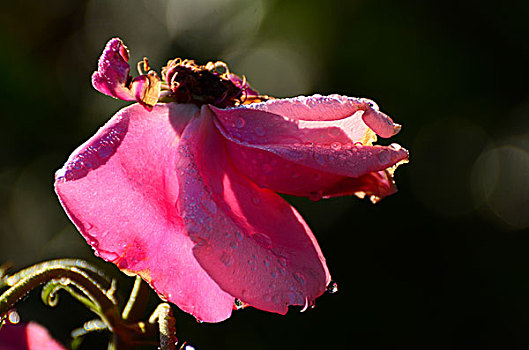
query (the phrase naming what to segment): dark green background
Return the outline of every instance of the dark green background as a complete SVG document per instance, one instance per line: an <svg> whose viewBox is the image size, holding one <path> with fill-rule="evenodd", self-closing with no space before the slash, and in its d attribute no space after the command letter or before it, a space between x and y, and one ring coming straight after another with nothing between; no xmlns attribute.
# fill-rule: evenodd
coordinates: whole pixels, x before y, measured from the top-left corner
<svg viewBox="0 0 529 350"><path fill-rule="evenodd" d="M126 103L105 97L91 88L90 78L106 40L119 35L132 51L131 64L148 55L156 71L173 57L193 58L202 63L219 58L227 62L234 73L244 74L258 91L277 96L338 93L375 99L381 109L403 126L402 132L388 142L398 142L410 151L411 163L400 167L395 175L400 192L376 205L350 197L317 202L289 198L312 226L340 292L317 299L315 308L304 313L292 310L286 317L250 309L236 312L230 320L214 325L197 324L191 316L176 310L178 336L201 349L391 349L397 346L420 346L424 349L519 349L529 347L529 83L529 1L506 1L492 5L479 1L286 1L200 0L194 1L94 1L52 0L48 1L9 1L0 10L0 261L10 261L20 268L52 257L77 257L98 261L67 218L53 194L53 175L74 148L90 137L105 120ZM71 330L91 316L65 296L57 310L44 307L34 295L19 306L24 320L35 319L51 328L53 335L65 343ZM120 290L126 294L131 281L123 279ZM89 348L102 339L92 336L85 345ZM117 275L111 264L100 264Z"/></svg>

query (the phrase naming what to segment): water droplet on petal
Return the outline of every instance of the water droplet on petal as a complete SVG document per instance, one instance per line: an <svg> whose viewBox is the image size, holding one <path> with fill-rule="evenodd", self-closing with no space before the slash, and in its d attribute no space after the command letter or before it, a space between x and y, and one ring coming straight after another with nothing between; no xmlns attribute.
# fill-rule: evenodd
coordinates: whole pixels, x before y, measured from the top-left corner
<svg viewBox="0 0 529 350"><path fill-rule="evenodd" d="M384 166L390 163L390 155L389 151L385 150L384 150L379 153L378 153L377 157L380 164Z"/></svg>
<svg viewBox="0 0 529 350"><path fill-rule="evenodd" d="M331 144L331 148L335 150L339 150L343 147L342 146L340 142L334 142Z"/></svg>
<svg viewBox="0 0 529 350"><path fill-rule="evenodd" d="M236 241L232 241L230 244L231 249L237 249L238 247L238 242Z"/></svg>
<svg viewBox="0 0 529 350"><path fill-rule="evenodd" d="M273 278L277 278L278 277L277 273L273 271L272 273L271 271L271 275Z"/></svg>
<svg viewBox="0 0 529 350"><path fill-rule="evenodd" d="M310 192L308 198L313 201L317 201L321 199L322 197L322 192L318 191Z"/></svg>
<svg viewBox="0 0 529 350"><path fill-rule="evenodd" d="M227 252L223 252L220 258L221 262L226 266L231 266L233 263L233 257L229 254Z"/></svg>
<svg viewBox="0 0 529 350"><path fill-rule="evenodd" d="M301 273L297 272L293 274L294 279L299 283L304 286L306 283L305 277Z"/></svg>
<svg viewBox="0 0 529 350"><path fill-rule="evenodd" d="M18 313L16 311L12 310L8 312L8 319L11 324L18 324L20 321L20 317Z"/></svg>
<svg viewBox="0 0 529 350"><path fill-rule="evenodd" d="M278 262L281 266L286 267L288 263L288 259L285 257L282 256L278 258Z"/></svg>
<svg viewBox="0 0 529 350"><path fill-rule="evenodd" d="M338 291L338 287L337 283L331 280L331 281L327 286L326 288L327 292L332 294L337 292Z"/></svg>
<svg viewBox="0 0 529 350"><path fill-rule="evenodd" d="M300 312L304 312L309 308L309 304L308 299L309 298L305 297L305 303L303 307L300 311Z"/></svg>
<svg viewBox="0 0 529 350"><path fill-rule="evenodd" d="M102 145L99 149L98 147L97 154L99 158L105 159L109 157L113 154L114 150L108 145Z"/></svg>
<svg viewBox="0 0 529 350"><path fill-rule="evenodd" d="M239 310L244 308L244 304L241 300L237 299L235 299L234 304L234 308L235 310Z"/></svg>
<svg viewBox="0 0 529 350"><path fill-rule="evenodd" d="M399 144L393 143L389 145L389 148L393 149L394 151L398 151L402 149L402 148Z"/></svg>
<svg viewBox="0 0 529 350"><path fill-rule="evenodd" d="M216 214L217 212L217 206L214 201L208 198L204 198L206 199L203 199L202 204L206 210L207 210L213 214Z"/></svg>
<svg viewBox="0 0 529 350"><path fill-rule="evenodd" d="M260 136L264 136L265 135L265 131L263 127L259 126L258 125L255 129L255 131L256 135Z"/></svg>
<svg viewBox="0 0 529 350"><path fill-rule="evenodd" d="M235 122L235 126L238 128L243 128L246 123L244 119L242 118L237 118Z"/></svg>

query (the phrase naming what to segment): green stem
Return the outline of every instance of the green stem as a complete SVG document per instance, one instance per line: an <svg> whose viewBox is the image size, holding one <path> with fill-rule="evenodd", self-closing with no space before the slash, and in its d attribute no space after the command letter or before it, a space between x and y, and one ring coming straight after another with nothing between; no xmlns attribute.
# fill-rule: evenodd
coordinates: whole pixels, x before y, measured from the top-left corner
<svg viewBox="0 0 529 350"><path fill-rule="evenodd" d="M148 300L150 290L147 288L147 284L144 282L140 276L136 276L133 288L130 295L129 299L123 310L122 317L124 320L133 321L137 321L141 319Z"/></svg>
<svg viewBox="0 0 529 350"><path fill-rule="evenodd" d="M33 289L53 279L59 279L63 278L68 279L74 283L79 289L98 305L99 310L93 310L105 318L105 321L111 326L115 325L120 319L116 305L101 288L84 272L75 267L65 267L54 265L48 265L40 269L33 269L32 274L26 273L22 276L17 274L17 281L6 291L0 297L0 315L4 315L25 295ZM12 281L8 278L8 283Z"/></svg>
<svg viewBox="0 0 529 350"><path fill-rule="evenodd" d="M15 284L23 278L45 269L56 267L61 267L65 268L72 267L76 267L82 270L92 272L100 279L108 283L111 283L112 279L101 270L88 262L80 259L56 259L37 264L22 270L12 275L1 275L2 279L0 279L0 289L13 286Z"/></svg>

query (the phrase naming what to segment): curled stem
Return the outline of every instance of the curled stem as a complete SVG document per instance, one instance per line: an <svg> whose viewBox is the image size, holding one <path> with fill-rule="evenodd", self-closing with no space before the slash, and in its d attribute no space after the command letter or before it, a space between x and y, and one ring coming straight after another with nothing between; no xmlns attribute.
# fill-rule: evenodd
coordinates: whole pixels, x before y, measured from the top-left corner
<svg viewBox="0 0 529 350"><path fill-rule="evenodd" d="M111 283L114 281L100 269L84 260L78 259L59 259L43 262L24 269L12 275L0 274L0 289L13 286L15 284L23 278L31 275L45 269L56 267L61 267L65 268L74 267L81 269L81 270L90 272L99 279L107 283Z"/></svg>
<svg viewBox="0 0 529 350"><path fill-rule="evenodd" d="M23 270L21 275L15 275L7 278L8 284L12 286L0 296L0 315L6 314L14 305L18 301L31 290L52 280L59 280L63 279L64 285L73 284L87 296L92 301L95 308L92 310L102 317L111 327L117 323L120 319L116 304L98 284L83 271L76 267L66 267L54 265L46 265L44 268L41 264L40 269L33 269L31 273L24 273L28 271ZM10 277L16 277L13 281Z"/></svg>

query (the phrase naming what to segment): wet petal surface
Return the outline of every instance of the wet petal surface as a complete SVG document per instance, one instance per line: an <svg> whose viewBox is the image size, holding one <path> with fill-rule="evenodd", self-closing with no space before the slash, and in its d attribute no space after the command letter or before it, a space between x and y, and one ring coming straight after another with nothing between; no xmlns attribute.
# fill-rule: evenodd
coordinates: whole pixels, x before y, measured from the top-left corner
<svg viewBox="0 0 529 350"><path fill-rule="evenodd" d="M200 266L193 254L194 243L186 233L176 206L180 190L180 185L177 178L177 147L181 134L189 121L198 110L195 106L174 104L158 105L150 112L136 104L119 112L93 137L73 153L69 160L56 176L56 190L67 213L99 257L116 264L120 269L141 275L162 297L176 304L183 310L204 321L217 322L230 317L234 298L222 290Z"/></svg>
<svg viewBox="0 0 529 350"><path fill-rule="evenodd" d="M187 232L196 243L194 254L201 265L223 289L244 302L260 309L285 314L289 305L306 305L324 292L330 278L324 259L312 233L301 217L293 208L274 192L260 188L236 171L227 155L224 140L212 122L213 115L207 107L203 107L200 118L192 121L185 131L179 146L179 181L180 187L179 206Z"/></svg>
<svg viewBox="0 0 529 350"><path fill-rule="evenodd" d="M358 192L358 188L366 187L361 182L367 174L374 173L369 178L369 193L381 197L394 192L391 174L375 177L375 173L382 172L407 159L409 153L398 145L384 146L370 146L376 138L374 133L366 124L363 117L369 112L371 119L378 120L377 131L389 136L387 120L373 103L367 100L347 98L335 95L327 97L315 96L271 101L223 110L212 108L216 116L216 124L223 135L232 142L227 144L230 156L237 168L260 186L284 193L303 196L314 196L315 192L322 196L333 196ZM381 183L373 184L373 179L380 179ZM353 182L346 178L357 178ZM336 192L339 187L343 192ZM391 129L395 125L391 121Z"/></svg>
<svg viewBox="0 0 529 350"><path fill-rule="evenodd" d="M98 62L98 70L92 76L92 83L95 89L104 94L120 99L129 101L136 99L133 92L126 86L128 82L130 67L128 63L129 55L127 49L120 39L114 38L108 42Z"/></svg>

